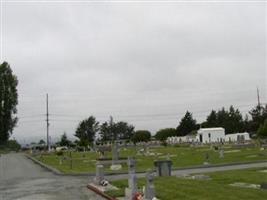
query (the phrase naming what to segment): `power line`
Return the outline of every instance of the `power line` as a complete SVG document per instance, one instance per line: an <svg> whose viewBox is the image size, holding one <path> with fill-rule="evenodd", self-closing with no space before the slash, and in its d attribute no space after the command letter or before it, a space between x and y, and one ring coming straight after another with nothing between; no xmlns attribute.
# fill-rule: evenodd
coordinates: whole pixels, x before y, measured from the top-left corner
<svg viewBox="0 0 267 200"><path fill-rule="evenodd" d="M172 112L170 113L164 113L144 114L124 115L113 115L113 117L118 118L123 118L132 121L147 121L173 119L178 119L180 115L182 115L186 112ZM49 123L50 121L59 122L77 122L77 123L82 119L80 118L85 118L89 116L84 115L80 115L60 114L55 114L57 113L52 114L48 113L48 109L47 111L46 118L48 133L48 138L49 136ZM212 109L207 109L205 110L197 110L193 112L193 116L207 116L209 112L211 112ZM242 104L244 105L239 105L237 106L240 112L247 112L249 107L254 105L250 104ZM35 119L29 120L19 120L19 122L24 123L32 123L41 122L44 120L33 118ZM106 121L104 120L108 118L107 116L109 115L95 115L96 118L100 121ZM48 108L48 101L47 103L47 110ZM48 117L52 115L52 118ZM214 110L219 110L217 109L213 109ZM45 115L41 115L39 116L43 116Z"/></svg>
<svg viewBox="0 0 267 200"><path fill-rule="evenodd" d="M184 112L174 112L170 113L164 113L146 114L128 115L114 115L112 116L119 117L128 118L151 117L157 117L172 116L176 116L186 113ZM56 117L72 118L80 117L84 117L87 115L79 115L61 114L51 114L51 116ZM205 110L197 110L193 112L194 115L200 113L204 113L212 111L210 110L212 109L207 109ZM242 108L250 106L254 106L251 104L242 104L244 105L235 106L241 108ZM108 116L106 115L95 115L99 118L105 118Z"/></svg>
<svg viewBox="0 0 267 200"><path fill-rule="evenodd" d="M27 120L25 121L21 120L23 121L19 120L18 123L18 124L23 123L39 123L44 121L46 120Z"/></svg>
<svg viewBox="0 0 267 200"><path fill-rule="evenodd" d="M31 118L42 117L46 115L47 114L38 114L34 115L27 115L19 116L18 114L19 119L24 119Z"/></svg>

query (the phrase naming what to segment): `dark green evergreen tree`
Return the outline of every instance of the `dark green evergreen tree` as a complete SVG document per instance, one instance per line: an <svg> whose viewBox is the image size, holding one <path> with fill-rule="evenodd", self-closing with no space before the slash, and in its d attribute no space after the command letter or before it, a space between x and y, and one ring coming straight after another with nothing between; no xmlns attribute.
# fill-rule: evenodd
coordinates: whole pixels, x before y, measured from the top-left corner
<svg viewBox="0 0 267 200"><path fill-rule="evenodd" d="M192 115L188 110L185 115L181 120L178 127L177 126L176 132L177 130L177 135L180 136L184 136L190 134L190 133L198 128L195 118L194 120Z"/></svg>
<svg viewBox="0 0 267 200"><path fill-rule="evenodd" d="M17 77L13 74L12 70L7 62L4 62L4 63L0 65L0 145L2 145L6 143L11 135L16 124L18 119L15 115L16 115L17 111L18 98L17 89L18 82Z"/></svg>
<svg viewBox="0 0 267 200"><path fill-rule="evenodd" d="M59 143L60 146L67 146L67 147L71 146L72 142L68 139L67 135L64 131L64 133L61 137L61 139Z"/></svg>
<svg viewBox="0 0 267 200"><path fill-rule="evenodd" d="M80 139L80 143L78 143L82 146L87 146L92 144L95 138L95 136L97 132L99 129L99 122L96 121L95 117L91 116L89 118L84 120L80 122L76 130L76 132L75 136L79 138Z"/></svg>
<svg viewBox="0 0 267 200"><path fill-rule="evenodd" d="M230 106L228 114L227 121L225 124L226 133L232 133L243 132L244 130L244 123L242 115L238 109L234 109L234 107L232 106Z"/></svg>
<svg viewBox="0 0 267 200"><path fill-rule="evenodd" d="M216 111L212 110L208 117L207 116L206 125L207 128L211 127L215 127L219 126L217 124L218 122L217 115Z"/></svg>

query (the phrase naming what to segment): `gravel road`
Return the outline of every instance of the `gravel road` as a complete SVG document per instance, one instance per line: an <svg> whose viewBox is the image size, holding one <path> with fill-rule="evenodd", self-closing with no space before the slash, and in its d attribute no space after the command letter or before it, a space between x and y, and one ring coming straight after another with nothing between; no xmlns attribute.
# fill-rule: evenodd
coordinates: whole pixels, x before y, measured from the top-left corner
<svg viewBox="0 0 267 200"><path fill-rule="evenodd" d="M0 156L0 200L103 200L103 198L90 191L86 188L89 178L87 177L58 176L50 172L35 164L30 160L26 158L23 154L12 153Z"/></svg>

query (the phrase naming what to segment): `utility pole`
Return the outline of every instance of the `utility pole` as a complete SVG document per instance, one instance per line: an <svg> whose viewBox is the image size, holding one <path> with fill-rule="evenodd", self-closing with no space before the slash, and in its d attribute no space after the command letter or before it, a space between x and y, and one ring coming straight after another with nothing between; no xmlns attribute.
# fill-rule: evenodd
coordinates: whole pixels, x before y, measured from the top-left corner
<svg viewBox="0 0 267 200"><path fill-rule="evenodd" d="M49 131L49 116L48 101L48 94L46 94L46 120L47 134L47 150L50 151L50 146Z"/></svg>
<svg viewBox="0 0 267 200"><path fill-rule="evenodd" d="M261 103L260 105L260 101L259 90L257 86L257 95L258 105L260 108Z"/></svg>

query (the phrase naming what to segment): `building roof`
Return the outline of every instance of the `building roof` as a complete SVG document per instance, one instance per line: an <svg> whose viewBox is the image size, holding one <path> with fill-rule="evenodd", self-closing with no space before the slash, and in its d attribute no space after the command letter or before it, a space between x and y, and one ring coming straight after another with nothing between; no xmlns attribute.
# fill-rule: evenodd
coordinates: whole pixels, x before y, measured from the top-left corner
<svg viewBox="0 0 267 200"><path fill-rule="evenodd" d="M222 130L224 131L225 129L221 127L216 127L212 128L200 128L199 131L209 131Z"/></svg>
<svg viewBox="0 0 267 200"><path fill-rule="evenodd" d="M249 135L249 133L248 132L244 132L242 133L236 133L226 134L226 136L230 136L239 135Z"/></svg>

